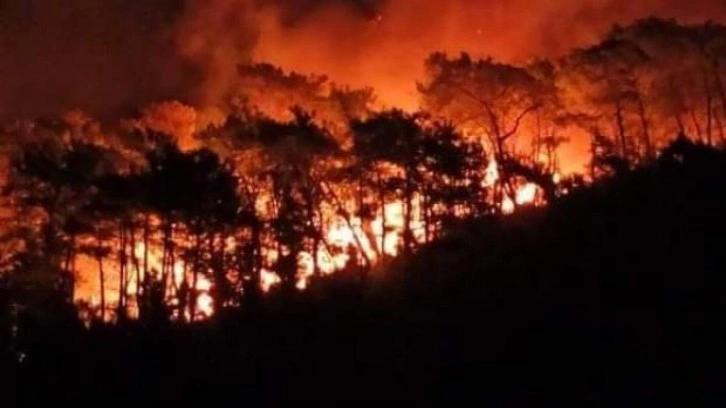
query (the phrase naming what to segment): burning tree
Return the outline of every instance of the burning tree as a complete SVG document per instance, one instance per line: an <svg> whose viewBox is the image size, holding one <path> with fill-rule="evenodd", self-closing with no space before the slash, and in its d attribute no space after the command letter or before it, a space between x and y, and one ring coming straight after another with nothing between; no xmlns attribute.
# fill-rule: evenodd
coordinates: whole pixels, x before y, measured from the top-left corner
<svg viewBox="0 0 726 408"><path fill-rule="evenodd" d="M632 42L611 39L591 48L576 51L569 56L564 68L580 86L587 86L591 88L579 94L586 97L585 106L590 106L589 114L606 124L611 117L615 126L615 138L619 146L621 156L630 162L640 157L652 157L654 152L643 89L650 60L643 50ZM628 130L633 128L627 124L631 114L640 122L639 143L635 145L635 139L628 136Z"/></svg>
<svg viewBox="0 0 726 408"><path fill-rule="evenodd" d="M699 25L680 25L676 21L649 18L625 27L617 27L610 32L609 38L637 43L658 65L650 70L653 87L649 90L651 104L657 104L660 115L657 116L663 126L675 122L675 126L666 127L665 133L660 132L664 143L678 132L690 134L711 145L715 143L716 131L723 142L724 138L723 122L725 113L726 101L722 77L724 73L724 53L726 45L726 31L723 26L711 23Z"/></svg>
<svg viewBox="0 0 726 408"><path fill-rule="evenodd" d="M548 139L552 145L559 143L552 130L543 138L543 124L546 120L554 124L557 105L557 92L552 80L554 74L545 61L531 65L532 72L526 68L497 62L491 59L474 60L467 54L462 54L459 58L451 59L446 54L434 53L426 62L428 79L419 88L426 108L452 120L459 126L473 134L485 135L484 143L492 152L496 168L494 203L502 203L506 200L511 203L517 203L517 190L523 186L515 180L517 175L509 172L514 167L503 164L520 161L515 139L525 128L534 129L532 140L539 144ZM534 122L529 126L524 125L528 120Z"/></svg>
<svg viewBox="0 0 726 408"><path fill-rule="evenodd" d="M439 228L438 222L445 218L466 213L473 215L479 213L477 203L481 203L481 182L483 178L484 156L478 145L464 140L451 124L433 120L424 113L407 114L401 111L394 110L377 114L365 121L353 121L354 153L359 158L360 174L364 176L365 184L378 189L379 195L378 209L381 214L381 230L386 231L385 201L391 198L400 201L403 207L403 253L410 253L416 241L429 241ZM381 238L380 248L387 248L384 233ZM414 226L414 211L418 211L417 220L419 225Z"/></svg>

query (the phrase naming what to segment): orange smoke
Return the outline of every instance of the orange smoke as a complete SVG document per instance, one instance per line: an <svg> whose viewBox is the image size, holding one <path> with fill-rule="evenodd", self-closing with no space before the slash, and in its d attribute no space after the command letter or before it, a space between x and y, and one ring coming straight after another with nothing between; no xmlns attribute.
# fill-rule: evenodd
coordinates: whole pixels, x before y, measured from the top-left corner
<svg viewBox="0 0 726 408"><path fill-rule="evenodd" d="M70 108L80 108L95 117L117 116L120 112L158 100L177 99L198 104L216 103L226 96L236 76L236 65L255 59L281 64L285 69L328 74L335 82L376 87L384 105L416 106L415 81L420 78L423 58L435 50L491 55L501 59L526 59L534 55L548 56L590 41L613 24L647 16L674 17L685 21L706 20L725 21L726 5L722 0L645 0L636 2L627 0L331 0L205 0L122 2L35 0L31 2L3 2L0 19L0 119L56 115Z"/></svg>
<svg viewBox="0 0 726 408"><path fill-rule="evenodd" d="M309 1L304 3L289 1L252 2L248 0L217 0L194 3L179 30L179 41L182 53L206 72L202 103L208 103L228 97L237 78L236 64L250 60L269 62L289 71L329 75L331 81L359 88L370 86L375 90L378 108L397 107L412 111L420 107L416 84L424 79L424 61L433 51L444 51L454 55L464 50L476 58L490 56L506 62L523 63L535 57L560 56L572 48L595 42L616 23L628 23L635 19L649 16L674 17L687 21L726 18L726 3L718 0L695 0L686 4L676 0L648 0L640 2L621 0L589 0L575 2L564 0L392 0L375 2L345 1ZM573 129L570 142L561 147L563 173L582 172L588 156L588 135ZM370 4L362 13L359 4Z"/></svg>
<svg viewBox="0 0 726 408"><path fill-rule="evenodd" d="M284 24L276 14L269 12L259 17L259 37L253 55L256 60L268 61L291 70L329 74L333 80L355 86L374 86L383 105L413 108L417 106L416 81L422 78L424 60L432 51L469 52L473 55L490 56L507 61L521 61L537 56L551 56L594 41L614 24L653 15L694 20L726 18L726 3L718 0L697 0L685 4L679 1L657 0L635 2L616 0L591 0L585 1L549 0L392 0L384 3L375 17L363 16L341 3L337 6L319 8L293 25Z"/></svg>

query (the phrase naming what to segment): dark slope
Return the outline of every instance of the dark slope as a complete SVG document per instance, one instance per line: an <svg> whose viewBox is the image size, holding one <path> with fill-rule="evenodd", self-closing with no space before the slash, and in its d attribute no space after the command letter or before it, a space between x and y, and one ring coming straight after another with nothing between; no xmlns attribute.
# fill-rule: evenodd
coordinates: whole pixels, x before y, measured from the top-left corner
<svg viewBox="0 0 726 408"><path fill-rule="evenodd" d="M17 394L25 398L53 400L72 393L73 400L103 403L128 398L134 402L177 401L185 406L198 399L207 402L219 400L268 404L284 400L400 400L422 402L474 399L497 406L530 405L540 402L572 402L582 405L608 406L685 401L692 405L717 401L726 383L724 366L726 261L722 240L726 225L726 154L678 141L654 165L617 176L571 194L546 209L526 211L512 217L471 222L386 272L386 277L363 289L353 277L340 275L294 297L273 296L257 309L231 313L213 323L189 327L136 327L95 328L89 332L74 330L26 329L25 361L6 370L18 385Z"/></svg>

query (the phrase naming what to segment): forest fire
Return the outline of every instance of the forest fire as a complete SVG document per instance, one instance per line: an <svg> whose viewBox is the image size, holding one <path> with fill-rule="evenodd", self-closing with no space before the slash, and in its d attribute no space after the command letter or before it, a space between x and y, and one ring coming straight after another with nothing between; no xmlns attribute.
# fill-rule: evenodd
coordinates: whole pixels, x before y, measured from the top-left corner
<svg viewBox="0 0 726 408"><path fill-rule="evenodd" d="M162 237L145 237L146 244L138 241L128 253L113 242L106 245L103 255L80 254L74 263L74 274L77 278L74 300L98 311L104 319L111 319L121 303L130 317L138 316L140 299L147 280L160 280L166 297L165 302L171 309L178 309L175 313L176 319L197 320L211 317L215 309L213 296L214 282L207 277L214 272L210 269L200 274L192 272L194 260L183 256L169 259ZM416 194L410 202L410 214L406 215L407 205L399 200L386 202L375 216L365 221L362 217L335 213L331 205L322 206L320 216L324 223L320 229L323 239L317 250L303 250L297 253L295 271L295 288L305 290L315 276L328 275L363 265L374 268L386 259L398 257L406 244L405 234L411 234L413 242L417 245L432 240L435 236L426 224L422 210L422 197ZM260 269L259 284L263 292L268 292L283 282L275 267L281 260L281 249L276 246L264 246L260 249L265 267ZM517 206L537 203L538 186L533 183L527 183L517 189L514 200L506 196L500 204L502 213L512 214ZM501 181L497 161L490 161L481 188L492 187ZM169 126L163 123L178 123L173 127L183 129L178 140L191 140L188 118L178 122L168 117L164 122L155 122L155 128ZM272 196L262 195L253 207L263 211L262 218L270 218L274 215L263 212L276 205ZM224 244L223 255L233 256L237 245L233 237ZM114 262L104 265L105 257L117 252L121 263ZM184 247L190 244L187 238L173 242L174 246ZM176 104L170 104L172 112L190 112ZM163 222L155 217L150 223L159 227ZM161 271L172 270L168 277L159 278ZM225 276L235 276L234 268L224 271ZM355 209L354 199L342 205ZM172 262L170 267L164 264Z"/></svg>
<svg viewBox="0 0 726 408"><path fill-rule="evenodd" d="M648 19L613 28L594 45L573 50L561 56L519 62L425 50L415 74L409 71L404 91L398 77L380 67L361 72L354 63L331 67L336 79L357 78L344 86L321 74L304 74L252 59L252 55L289 66L315 68L331 63L327 55L303 65L298 55L318 39L301 15L299 24L280 25L275 9L247 7L230 25L255 23L264 34L245 58L237 54L251 34L238 32L216 48L203 16L219 19L221 10L197 4L198 13L180 25L188 30L178 38L183 56L213 73L192 98L159 98L136 107L135 112L97 119L77 109L51 119L9 121L2 131L8 141L6 205L18 221L11 225L6 270L33 261L70 287L69 295L103 321L161 313L181 321L196 321L245 302L256 291L307 289L315 280L338 272L366 277L373 268L383 269L390 259L410 255L445 234L449 227L464 219L513 214L523 207L541 207L588 181L625 171L655 159L660 149L680 133L711 146L725 141L726 101L723 85L726 28L715 23L684 25L672 20ZM373 6L355 38L364 50L373 39L386 38L402 18L392 2L382 11ZM277 47L290 32L299 34L296 47ZM328 27L347 33L348 27Z"/></svg>
<svg viewBox="0 0 726 408"><path fill-rule="evenodd" d="M328 275L345 269L352 264L364 262L358 251L364 252L370 263L378 264L383 256L396 257L403 243L404 223L404 205L398 201L385 204L385 215L379 215L372 220L364 222L360 217L354 217L347 221L339 215L325 216L331 222L323 228L325 245L316 252L317 265L313 260L312 253L303 251L297 256L296 289L303 290L307 288L311 279L318 273ZM89 255L79 255L75 263L74 273L77 277L75 301L97 310L106 319L110 319L117 310L121 296L125 296L125 306L130 317L138 316L138 301L141 289L148 277L154 279L164 268L164 250L162 245L152 243L147 247L142 243L136 243L133 252L127 254L126 264L120 266L114 262L104 265L104 258L95 258ZM196 306L182 305L184 320L197 320L210 317L214 312L214 302L212 295L214 283L204 274L195 275L190 270L190 266L183 258L173 262L172 272L166 283L169 289L167 303L171 308L180 307L179 298L180 294L195 288ZM260 273L260 285L264 293L283 283L278 273L269 269L262 269ZM425 239L421 217L414 217L411 223L416 242L423 243ZM263 254L266 264L274 266L279 259L277 249L267 248ZM132 272L121 283L121 269ZM119 252L120 248L110 248L108 253ZM226 249L232 251L235 244L233 243ZM181 241L175 245L184 246L185 242ZM372 235L367 235L365 230L372 231Z"/></svg>
<svg viewBox="0 0 726 408"><path fill-rule="evenodd" d="M658 390L687 389L686 404L723 395L726 357L722 345L726 259L721 242L726 221L726 0L191 0L0 0L0 375L5 406L112 401L131 406L159 400L182 406L219 399L264 406L312 400L350 401L358 399L430 403L448 396L509 406L608 405L625 400L655 402ZM562 401L538 403L562 392Z"/></svg>
<svg viewBox="0 0 726 408"><path fill-rule="evenodd" d="M114 262L104 265L105 259L87 255L79 255L76 261L75 273L77 277L75 295L75 301L98 311L104 319L111 319L118 307L121 297L125 297L126 307L129 317L137 317L139 312L138 298L143 282L163 270L163 250L161 246L151 244L147 247L142 243L137 243L128 255L127 264L122 266ZM177 291L186 286L193 285L196 278L196 303L194 309L196 319L208 317L214 313L213 301L210 294L213 284L204 274L193 277L182 260L174 262L168 284ZM186 320L191 320L191 307L183 312ZM120 248L108 248L109 253L120 252ZM176 305L177 299L168 299L170 306ZM130 270L129 276L123 276Z"/></svg>

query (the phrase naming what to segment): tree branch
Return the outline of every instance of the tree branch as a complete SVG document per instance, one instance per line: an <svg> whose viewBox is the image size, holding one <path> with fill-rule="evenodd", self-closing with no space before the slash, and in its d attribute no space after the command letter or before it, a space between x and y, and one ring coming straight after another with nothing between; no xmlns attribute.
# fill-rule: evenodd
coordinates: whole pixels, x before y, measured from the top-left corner
<svg viewBox="0 0 726 408"><path fill-rule="evenodd" d="M513 128L500 138L501 142L505 141L516 133L521 124L522 120L530 113L540 108L542 104L536 103L526 109L519 115L515 121Z"/></svg>

